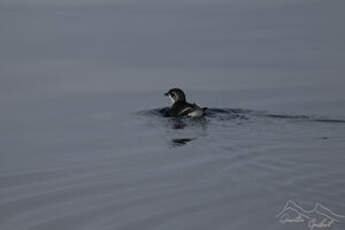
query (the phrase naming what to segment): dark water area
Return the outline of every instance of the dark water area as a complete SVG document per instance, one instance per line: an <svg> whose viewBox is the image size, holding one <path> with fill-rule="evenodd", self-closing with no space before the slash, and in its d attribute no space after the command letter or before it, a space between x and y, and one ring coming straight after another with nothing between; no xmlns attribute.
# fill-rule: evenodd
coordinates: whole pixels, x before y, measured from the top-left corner
<svg viewBox="0 0 345 230"><path fill-rule="evenodd" d="M67 230L220 229L269 229L274 230L345 229L345 65L344 1L281 1L217 0L210 2L199 0L175 1L171 2L151 0L144 1L76 0L67 1L39 0L1 0L0 8L0 230ZM165 117L169 103L163 95L168 89L178 87L185 89L188 101L209 108L203 119L177 118Z"/></svg>
<svg viewBox="0 0 345 230"><path fill-rule="evenodd" d="M192 121L196 121L205 120L206 118L225 119L243 119L248 120L250 115L258 117L259 116L275 119L290 119L304 121L324 122L327 123L345 123L345 120L340 119L336 119L321 117L302 115L298 115L276 114L272 114L265 112L240 109L220 108L207 108L207 110L202 118L190 118L186 117L176 118L170 118L178 121L187 120ZM160 108L147 111L143 111L137 114L148 115L155 115L163 117L169 117L168 113L169 107Z"/></svg>
<svg viewBox="0 0 345 230"><path fill-rule="evenodd" d="M246 125L254 123L259 126L267 126L271 124L275 124L276 128L280 128L280 126L288 123L292 126L300 126L300 128L307 125L311 127L311 132L314 125L316 127L322 125L317 123L323 123L330 127L339 124L341 131L344 127L345 123L345 119L335 119L323 116L324 117L319 117L312 115L274 114L268 112L242 109L220 108L208 108L203 117L199 118L181 117L177 118L173 117L169 117L168 113L169 107L163 107L161 108L137 112L137 116L144 116L162 122L162 125L172 129L193 129L196 127L203 127L204 129L217 123L219 124L223 123L225 129L229 124ZM181 145L183 145L197 139L196 137L194 138L184 138L172 139L172 142ZM331 138L324 136L320 138L325 140Z"/></svg>

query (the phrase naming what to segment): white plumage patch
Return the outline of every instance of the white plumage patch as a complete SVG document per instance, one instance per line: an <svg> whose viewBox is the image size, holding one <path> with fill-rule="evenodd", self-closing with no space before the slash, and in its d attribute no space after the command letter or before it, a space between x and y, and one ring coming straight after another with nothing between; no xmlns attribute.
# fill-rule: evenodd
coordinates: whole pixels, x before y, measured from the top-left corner
<svg viewBox="0 0 345 230"><path fill-rule="evenodd" d="M202 114L204 114L202 109L196 105L193 106L195 107L187 107L183 109L183 110L179 112L179 116L180 115L187 113L187 116L192 117L200 117L204 115Z"/></svg>
<svg viewBox="0 0 345 230"><path fill-rule="evenodd" d="M171 99L172 104L176 103L175 102L174 98L169 94L169 96L168 94L170 101Z"/></svg>
<svg viewBox="0 0 345 230"><path fill-rule="evenodd" d="M187 107L185 108L179 112L179 115L184 114L184 113L192 110L194 108L190 107Z"/></svg>
<svg viewBox="0 0 345 230"><path fill-rule="evenodd" d="M202 109L199 108L189 113L188 116L193 117L200 117L204 115L202 114L204 114Z"/></svg>

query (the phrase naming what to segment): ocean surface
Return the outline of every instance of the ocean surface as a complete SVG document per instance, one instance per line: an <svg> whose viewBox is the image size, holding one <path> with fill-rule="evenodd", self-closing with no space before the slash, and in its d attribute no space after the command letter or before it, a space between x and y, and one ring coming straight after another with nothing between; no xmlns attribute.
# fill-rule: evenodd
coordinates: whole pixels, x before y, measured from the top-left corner
<svg viewBox="0 0 345 230"><path fill-rule="evenodd" d="M345 229L345 58L344 1L223 0L207 1L200 0L148 1L73 0L69 1L37 0L0 0L0 230L137 230L150 229L168 230L185 229L192 230L269 229L274 230ZM204 119L176 119L165 117L164 112L171 102L162 95L172 87L180 87L186 92L187 100L209 108Z"/></svg>

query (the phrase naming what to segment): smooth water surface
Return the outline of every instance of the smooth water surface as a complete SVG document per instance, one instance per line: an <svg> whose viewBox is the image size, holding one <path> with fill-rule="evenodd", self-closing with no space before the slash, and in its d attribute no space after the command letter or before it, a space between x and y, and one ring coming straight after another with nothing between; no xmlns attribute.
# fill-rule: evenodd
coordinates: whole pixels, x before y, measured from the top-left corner
<svg viewBox="0 0 345 230"><path fill-rule="evenodd" d="M309 211L318 202L338 215L345 215L345 114L344 67L345 35L343 27L345 6L343 1L221 1L112 1L74 0L70 1L2 0L0 7L0 230L72 230L214 229L308 229L307 222L282 224L277 216L289 199ZM170 103L163 95L168 89L177 86L186 90L188 100L210 108L205 119L195 120L166 118L161 113ZM345 229L345 219L337 216L340 221L322 229Z"/></svg>

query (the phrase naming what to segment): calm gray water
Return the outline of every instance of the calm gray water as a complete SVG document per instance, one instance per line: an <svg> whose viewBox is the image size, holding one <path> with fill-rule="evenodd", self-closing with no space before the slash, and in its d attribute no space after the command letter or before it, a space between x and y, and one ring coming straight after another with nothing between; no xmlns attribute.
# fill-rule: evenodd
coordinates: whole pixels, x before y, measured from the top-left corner
<svg viewBox="0 0 345 230"><path fill-rule="evenodd" d="M329 209L322 212L345 215L345 58L344 1L280 1L218 0L210 2L201 0L153 1L116 1L74 0L70 1L16 0L0 0L0 230L7 230L82 230L202 229L282 229L310 229L307 219L300 223L281 223L279 213L290 199L290 211L298 205L309 211L318 203ZM210 108L205 120L179 120L163 117L160 111L171 103L163 95L168 89L177 86L186 90L188 100ZM313 229L345 229L345 219L337 215L338 222ZM324 217L317 214L305 212L319 224Z"/></svg>

